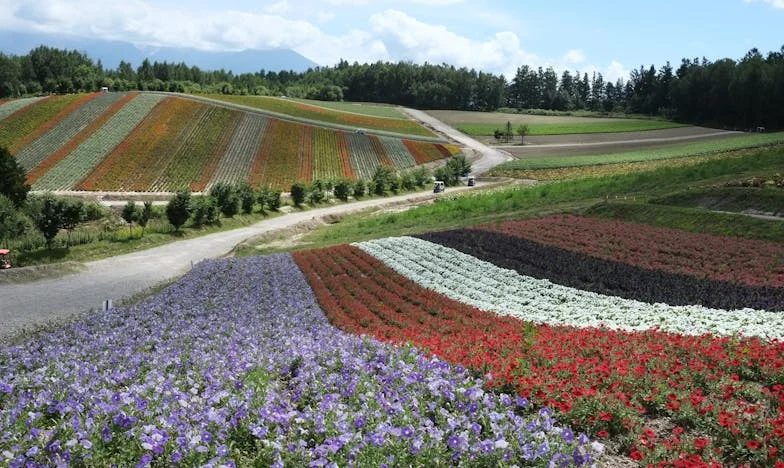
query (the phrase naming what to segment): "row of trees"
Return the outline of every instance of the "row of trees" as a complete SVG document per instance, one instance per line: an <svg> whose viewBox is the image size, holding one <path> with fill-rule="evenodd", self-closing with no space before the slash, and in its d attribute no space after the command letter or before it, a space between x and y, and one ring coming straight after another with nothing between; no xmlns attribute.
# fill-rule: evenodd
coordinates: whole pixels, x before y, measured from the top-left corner
<svg viewBox="0 0 784 468"><path fill-rule="evenodd" d="M396 194L405 191L411 191L423 188L434 179L444 181L447 186L457 185L460 178L468 175L471 171L471 165L463 155L459 154L449 159L444 166L436 168L433 173L421 166L411 171L398 173L387 167L381 166L377 168L369 181L361 179L353 181L342 179L331 181L315 180L309 183L295 182L291 187L290 192L292 201L295 206L300 206L305 203L316 204L323 202L331 195L344 202L350 197L359 198L369 195L385 196L389 193Z"/></svg>
<svg viewBox="0 0 784 468"><path fill-rule="evenodd" d="M606 81L602 74L565 71L559 75L553 68L533 68L523 64L508 83L505 77L448 65L416 64L410 62L359 64L341 60L335 67L318 67L302 73L262 71L237 75L225 70L207 71L181 63L143 61L137 68L123 61L116 70L104 69L100 61L96 63L83 53L40 46L24 56L0 55L0 98L43 93L62 93L98 90L102 85L118 91L135 89L183 92L268 95L283 95L328 100L343 100L391 103L426 109L434 108L485 111L495 110L503 107L565 111L584 110L637 113L670 117L683 121L730 127L766 126L773 128L784 127L784 47L764 56L755 48L739 60L725 59L714 62L703 59L684 59L676 70L668 63L657 69L653 65L633 70L627 80Z"/></svg>
<svg viewBox="0 0 784 468"><path fill-rule="evenodd" d="M240 213L250 214L257 212L264 214L268 211L278 211L282 203L280 191L264 187L256 189L244 182L237 184L218 183L214 185L206 195L193 197L189 191L177 192L166 206L165 213L170 224L178 231L190 220L194 227L200 227L204 225L219 225L221 215L227 218L231 218ZM125 208L123 216L128 223L136 222L132 214L137 211L133 202L128 202ZM129 217L125 218L125 210L130 213Z"/></svg>

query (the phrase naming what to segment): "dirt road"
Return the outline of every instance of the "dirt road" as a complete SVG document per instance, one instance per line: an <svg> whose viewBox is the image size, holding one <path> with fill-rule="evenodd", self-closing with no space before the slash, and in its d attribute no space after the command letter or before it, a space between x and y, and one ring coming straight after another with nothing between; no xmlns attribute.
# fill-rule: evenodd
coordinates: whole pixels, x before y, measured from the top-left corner
<svg viewBox="0 0 784 468"><path fill-rule="evenodd" d="M32 283L0 285L0 338L23 328L66 317L79 312L100 308L104 300L109 299L115 301L142 292L159 283L181 275L191 268L191 264L205 259L223 256L229 252L239 243L249 238L280 229L285 229L314 218L329 215L343 215L375 207L380 207L403 203L417 203L437 197L449 196L454 193L472 189L468 187L448 188L446 193L437 195L427 192L377 199L372 199L293 213L263 221L252 226L181 241L142 251L87 263L83 271L63 277L40 280Z"/></svg>
<svg viewBox="0 0 784 468"><path fill-rule="evenodd" d="M513 159L510 155L479 142L457 130L449 126L432 116L424 112L412 109L404 108L403 110L415 119L421 122L465 146L477 152L482 156L478 159L472 162L472 175L479 175L488 171L497 165Z"/></svg>

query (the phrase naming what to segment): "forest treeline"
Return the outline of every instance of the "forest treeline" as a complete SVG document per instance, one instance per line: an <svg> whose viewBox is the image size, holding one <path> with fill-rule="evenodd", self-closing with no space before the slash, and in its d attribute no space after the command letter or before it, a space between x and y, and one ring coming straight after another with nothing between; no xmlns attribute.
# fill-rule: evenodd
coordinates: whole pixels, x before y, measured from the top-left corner
<svg viewBox="0 0 784 468"><path fill-rule="evenodd" d="M345 59L333 67L318 67L301 73L264 71L236 75L226 70L204 70L182 63L143 61L138 67L124 61L115 69L106 69L83 53L41 46L22 56L0 54L0 98L39 94L95 91L105 86L114 91L149 90L196 93L279 95L325 100L341 100L390 103L425 109L491 111L503 108L563 111L585 110L660 116L686 122L732 128L766 127L770 129L784 128L784 48L764 55L754 48L739 60L724 59L713 62L704 59L683 59L677 69L668 63L657 69L654 65L633 70L628 78L609 82L599 73L557 72L552 68L520 66L511 81L500 75L446 65L377 62L370 64L349 64Z"/></svg>

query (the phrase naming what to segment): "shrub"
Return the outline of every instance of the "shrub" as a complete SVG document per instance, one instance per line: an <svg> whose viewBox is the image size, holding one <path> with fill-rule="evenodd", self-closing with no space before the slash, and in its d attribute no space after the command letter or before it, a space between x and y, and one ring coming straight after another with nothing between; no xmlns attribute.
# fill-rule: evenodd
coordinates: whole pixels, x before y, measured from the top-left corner
<svg viewBox="0 0 784 468"><path fill-rule="evenodd" d="M299 207L305 200L307 192L307 187L303 183L297 182L291 186L291 197L294 205Z"/></svg>
<svg viewBox="0 0 784 468"><path fill-rule="evenodd" d="M138 219L138 213L136 205L134 201L128 201L124 207L122 211L121 215L123 219L128 225L129 231L129 235L132 231L132 223Z"/></svg>
<svg viewBox="0 0 784 468"><path fill-rule="evenodd" d="M424 167L419 167L411 173L414 179L416 186L423 187L431 181L432 177L431 173Z"/></svg>
<svg viewBox="0 0 784 468"><path fill-rule="evenodd" d="M408 191L413 190L416 186L416 182L413 174L409 172L404 172L400 177L400 184L402 189Z"/></svg>
<svg viewBox="0 0 784 468"><path fill-rule="evenodd" d="M389 188L393 193L397 194L400 190L402 182L401 181L400 177L396 174L392 174L389 178L388 182Z"/></svg>
<svg viewBox="0 0 784 468"><path fill-rule="evenodd" d="M17 238L23 235L27 230L28 221L24 215L20 212L9 198L0 193L0 246L5 246L5 240Z"/></svg>
<svg viewBox="0 0 784 468"><path fill-rule="evenodd" d="M237 189L232 185L225 183L217 183L210 189L209 196L214 198L219 209L226 217L232 217L238 213L239 211L240 200L237 194Z"/></svg>
<svg viewBox="0 0 784 468"><path fill-rule="evenodd" d="M71 234L76 227L85 220L85 213L84 202L79 199L63 199L59 201L61 213L61 228L67 230L68 236L68 245L70 245Z"/></svg>
<svg viewBox="0 0 784 468"><path fill-rule="evenodd" d="M317 179L310 185L307 197L309 203L313 204L317 204L323 201L326 196L323 183Z"/></svg>
<svg viewBox="0 0 784 468"><path fill-rule="evenodd" d="M216 200L212 197L200 197L194 200L193 205L193 210L192 219L193 225L199 227L203 225L220 224L220 220L219 211Z"/></svg>
<svg viewBox="0 0 784 468"><path fill-rule="evenodd" d="M169 202L166 208L166 214L169 221L175 228L177 232L185 223L189 219L191 212L191 195L189 190L177 192L175 195Z"/></svg>
<svg viewBox="0 0 784 468"><path fill-rule="evenodd" d="M237 187L236 191L239 199L242 210L245 214L250 214L253 212L253 208L256 202L256 194L253 189L248 183L243 181Z"/></svg>
<svg viewBox="0 0 784 468"><path fill-rule="evenodd" d="M351 193L351 185L348 181L341 179L335 183L334 188L334 193L335 197L342 201L347 201Z"/></svg>
<svg viewBox="0 0 784 468"><path fill-rule="evenodd" d="M262 193L259 199L263 211L263 205L266 204L267 208L271 211L278 211L282 203L281 200L281 196L282 192L279 190L273 190L267 187L262 191Z"/></svg>
<svg viewBox="0 0 784 468"><path fill-rule="evenodd" d="M379 166L374 173L371 183L372 188L373 192L377 195L385 195L387 189L394 174L390 168L382 166Z"/></svg>
<svg viewBox="0 0 784 468"><path fill-rule="evenodd" d="M53 246L53 241L62 226L62 203L51 194L45 194L40 201L40 211L36 213L33 218L36 226L45 238L47 247L50 251Z"/></svg>
<svg viewBox="0 0 784 468"><path fill-rule="evenodd" d="M142 210L140 210L139 215L137 219L137 223L142 229L142 237L149 220L154 216L153 209L153 205L152 201L145 201Z"/></svg>
<svg viewBox="0 0 784 468"><path fill-rule="evenodd" d="M359 179L354 182L353 188L353 196L356 198L360 198L367 194L367 184L363 179Z"/></svg>

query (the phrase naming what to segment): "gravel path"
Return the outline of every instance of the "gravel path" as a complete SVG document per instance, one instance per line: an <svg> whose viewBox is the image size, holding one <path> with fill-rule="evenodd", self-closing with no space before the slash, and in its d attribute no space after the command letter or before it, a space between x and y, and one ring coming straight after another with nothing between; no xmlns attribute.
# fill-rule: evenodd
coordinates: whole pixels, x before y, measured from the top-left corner
<svg viewBox="0 0 784 468"><path fill-rule="evenodd" d="M472 189L468 187L448 188L447 193L435 195L429 192L423 192L379 199L372 199L306 211L295 212L260 222L252 226L181 241L142 251L86 263L86 269L78 273L62 277L45 279L30 283L4 285L0 286L0 337L10 334L23 328L67 317L73 314L101 307L104 300L109 299L115 301L142 292L155 285L187 272L191 267L191 262L198 262L206 258L220 257L228 253L239 243L254 236L290 227L317 217L329 215L343 215L373 207L380 207L403 203L415 203Z"/></svg>
<svg viewBox="0 0 784 468"><path fill-rule="evenodd" d="M493 148L481 143L449 126L432 116L424 112L412 109L404 108L403 110L417 120L424 123L428 126L469 148L476 151L480 154L480 158L476 160L472 161L472 175L479 175L488 171L497 165L515 159L506 153Z"/></svg>

